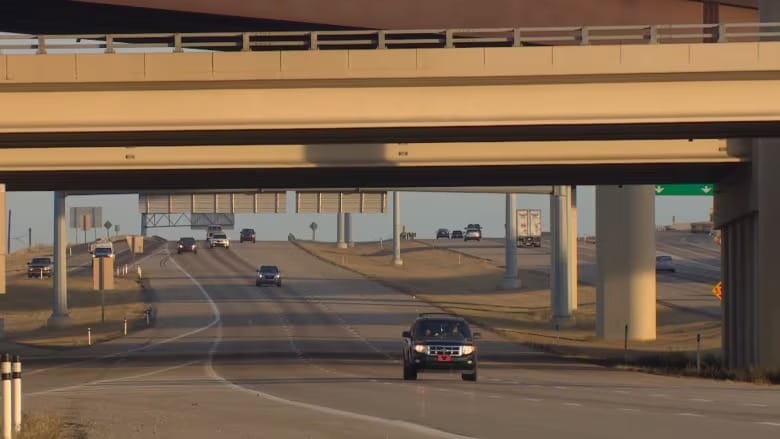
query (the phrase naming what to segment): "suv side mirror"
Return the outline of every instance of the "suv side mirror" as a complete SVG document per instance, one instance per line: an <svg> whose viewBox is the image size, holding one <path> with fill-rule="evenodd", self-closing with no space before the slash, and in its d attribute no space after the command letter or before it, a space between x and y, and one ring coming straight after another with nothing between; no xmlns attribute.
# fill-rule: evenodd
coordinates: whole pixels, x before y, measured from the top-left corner
<svg viewBox="0 0 780 439"><path fill-rule="evenodd" d="M481 338L481 333L479 332L474 332L473 335L473 339L477 339Z"/></svg>
<svg viewBox="0 0 780 439"><path fill-rule="evenodd" d="M411 338L411 334L410 331L403 331L402 333L402 337L405 338Z"/></svg>

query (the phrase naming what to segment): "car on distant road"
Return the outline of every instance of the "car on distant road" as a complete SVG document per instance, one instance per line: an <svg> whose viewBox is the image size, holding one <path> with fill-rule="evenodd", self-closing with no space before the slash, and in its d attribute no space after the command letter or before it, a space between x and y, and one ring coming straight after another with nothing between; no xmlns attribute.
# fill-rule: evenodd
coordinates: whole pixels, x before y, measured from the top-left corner
<svg viewBox="0 0 780 439"><path fill-rule="evenodd" d="M436 235L436 239L448 239L450 238L450 234L448 229L444 228L441 228L437 230Z"/></svg>
<svg viewBox="0 0 780 439"><path fill-rule="evenodd" d="M455 315L440 313L426 313L419 315L409 330L402 332L402 340L403 380L416 380L419 371L460 371L462 379L466 381L477 381L477 349L475 341L481 335L476 332L472 333L467 320Z"/></svg>
<svg viewBox="0 0 780 439"><path fill-rule="evenodd" d="M196 240L192 237L183 237L178 240L177 245L177 253L180 254L184 252L192 252L197 254L197 244Z"/></svg>
<svg viewBox="0 0 780 439"><path fill-rule="evenodd" d="M219 247L223 247L227 249L229 248L230 244L229 240L227 236L224 232L216 232L211 235L211 237L207 239L209 248Z"/></svg>
<svg viewBox="0 0 780 439"><path fill-rule="evenodd" d="M207 231L206 240L208 241L214 233L223 232L223 229L221 225L210 225L208 226L207 227Z"/></svg>
<svg viewBox="0 0 780 439"><path fill-rule="evenodd" d="M264 265L257 268L256 279L256 286L260 286L269 284L274 285L278 287L282 287L282 276L280 271L277 266L269 265Z"/></svg>
<svg viewBox="0 0 780 439"><path fill-rule="evenodd" d="M656 256L656 271L676 272L676 270L672 257L667 255Z"/></svg>
<svg viewBox="0 0 780 439"><path fill-rule="evenodd" d="M464 237L463 231L459 230L453 230L451 233L451 239L463 239Z"/></svg>
<svg viewBox="0 0 780 439"><path fill-rule="evenodd" d="M245 228L240 231L239 243L243 243L245 241L250 241L253 243L257 242L256 241L256 237L255 230L251 228Z"/></svg>
<svg viewBox="0 0 780 439"><path fill-rule="evenodd" d="M464 241L468 241L472 240L481 241L482 234L481 229L482 228L473 227L469 227L466 231L464 237Z"/></svg>
<svg viewBox="0 0 780 439"><path fill-rule="evenodd" d="M29 278L38 277L51 277L54 270L53 262L51 257L38 257L33 259L27 263L27 273Z"/></svg>

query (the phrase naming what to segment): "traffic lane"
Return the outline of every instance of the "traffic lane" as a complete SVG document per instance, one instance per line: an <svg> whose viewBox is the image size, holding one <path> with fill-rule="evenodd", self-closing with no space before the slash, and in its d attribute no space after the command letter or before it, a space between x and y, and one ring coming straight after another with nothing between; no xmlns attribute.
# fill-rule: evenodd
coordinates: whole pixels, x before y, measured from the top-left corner
<svg viewBox="0 0 780 439"><path fill-rule="evenodd" d="M246 353L258 354L262 358L264 353L277 353L284 350L289 354L291 363L282 363L282 370L287 372L297 364L319 371L323 370L303 355L303 350L315 350L320 353L344 351L341 340L357 338L331 316L318 310L315 305L304 300L291 299L287 290L295 281L286 279L282 288L273 287L259 288L253 285L255 264L249 264L235 255L233 246L231 250L217 249L202 253L210 268L203 268L193 275L217 306L222 320L222 333L218 343L212 350L216 355L213 368L215 375L242 388L235 378L236 360L235 354ZM319 426L313 430L317 436L334 437L345 434L349 437L384 437L388 434L395 435L408 434L407 427L400 428L387 423L384 419L360 419L349 413L331 413L324 407L307 407L307 414L289 422L286 428L306 427L310 411L326 416L335 416L330 429ZM291 260L289 254L273 252L275 256L262 263L282 265ZM338 421L340 417L360 420L365 426L355 425L345 431ZM354 355L363 355L367 352L377 355L366 342L349 345L353 349L362 345L362 354L359 349L354 350ZM240 368L254 377L264 375L252 360L247 368ZM242 321L249 316L264 320L263 326L243 326ZM272 395L256 394L265 399L275 399ZM414 431L426 435L425 431L412 426ZM291 401L282 401L288 405L296 405ZM306 261L296 261L304 266ZM215 277L220 283L213 283Z"/></svg>
<svg viewBox="0 0 780 439"><path fill-rule="evenodd" d="M164 437L179 437L185 433L190 437L211 437L215 435L233 437L298 437L303 430L317 437L342 437L344 428L340 420L327 413L308 413L304 418L297 407L281 405L276 401L239 391L231 384L212 372L209 354L217 351L225 335L228 342L237 336L217 325L210 340L180 338L159 346L154 350L135 355L120 368L116 367L109 369L110 376L102 376L76 386L62 387L38 393L34 398L50 408L65 407L70 411L79 413L79 419L95 427L99 437L137 437L142 434L160 434ZM220 314L230 319L240 282L225 289L222 279L215 285L209 277L215 278L224 271L216 256L184 261L163 260L159 263L162 271L190 264L189 268L206 274L205 279L195 281L182 271L176 278L199 284L190 292L194 294L208 291L208 298L204 295L199 302L205 305L213 294L219 302ZM399 437L407 431L392 426L377 428L375 421L352 420L350 429L356 433L351 437ZM167 304L178 307L191 301L191 296L183 300L179 291L168 295L162 292ZM165 322L167 314L162 311L159 321L169 327L190 327L189 323L183 325L178 315ZM198 346L205 355L205 360L189 360L194 346ZM166 359L179 357L186 361L179 364L170 364ZM208 320L216 317L206 312L198 312ZM245 294L238 294L238 301L244 303ZM229 420L229 428L225 427L225 419ZM258 421L263 430L258 433ZM98 403L99 409L91 408ZM204 374L203 361L207 367ZM253 339L259 334L250 334Z"/></svg>
<svg viewBox="0 0 780 439"><path fill-rule="evenodd" d="M303 368L306 372L311 370L315 371L313 380L324 380L320 374L327 373L320 368L313 366L307 365ZM344 395L344 388L345 384L343 379L338 380L340 385L339 388L339 395ZM308 394L312 390L307 388L313 383L309 380L304 382L308 385L302 386L308 390L304 391ZM359 396L350 400L356 400L358 404L364 403L365 399L361 396ZM324 390L318 391L314 391L315 395L324 394L331 394L333 393L323 389ZM569 402L569 407L581 407L581 403L573 402ZM296 372L292 379L300 379L303 372ZM364 373L363 376L359 375L357 377L351 377L351 379L361 379L366 377ZM300 382L291 384L287 383L296 387L300 389L301 387ZM344 372L339 372L337 369L335 372L336 375L344 375ZM285 371L289 371L290 367L288 366L281 368ZM499 433L503 434L507 430L503 427ZM370 381L373 378L369 378L373 375L368 375L370 384L376 384ZM449 415L453 415L451 410L445 410ZM243 382L242 385L251 385L251 383L247 382ZM380 413L385 413L385 409L380 409ZM397 365L393 365L393 369L398 369ZM291 377L287 377L284 381L289 381ZM316 401L315 399L314 403L321 403L321 401ZM334 375L334 371L328 374L330 375ZM263 374L265 376L271 372L268 372ZM348 409L352 409L352 407L347 406ZM346 398L340 398L339 401L343 399L348 399ZM263 383L254 383L257 384L265 384ZM489 398L490 399L499 399L497 398ZM238 377L234 379L239 379ZM335 380L330 380L331 382Z"/></svg>
<svg viewBox="0 0 780 439"><path fill-rule="evenodd" d="M316 374L309 379L296 383L301 385L301 382L310 383L313 381L338 382L341 387L347 382L357 381L366 384L365 378L368 378L368 383L375 384L377 380L382 380L382 375L375 374L377 370L376 365L372 366L373 374L368 374L360 370L351 370L347 372L337 366L330 365L329 367L315 367L314 370L325 373L332 378L324 377ZM684 405L677 407L670 407L668 401L659 402L660 406L654 407L656 409L665 407L670 408L671 411L678 410L679 413L688 413L682 410L688 410L699 409L702 407L697 407L695 403L699 403L713 401L709 395L703 395L706 397L693 397L698 395L693 395L690 399L693 406L688 405ZM625 382L616 384L620 387L625 388L625 387L635 385L636 375L631 375L630 379L627 378ZM400 372L400 368L397 363L392 365L388 371L392 377L397 377ZM674 390L678 383L676 380L671 386L668 385L661 391ZM658 397L666 396L659 392L658 388L652 388L651 391ZM487 374L491 374L491 369L483 367L482 372L483 377ZM608 383L599 383L593 387L598 390L609 384ZM275 248L270 254L278 255L282 253L279 248ZM305 348L301 350L304 358L311 353ZM342 273L332 274L334 273L328 273L331 277L336 276L349 277ZM516 380L522 379L522 376L511 376L507 378ZM281 379L282 384L290 380L295 380L295 378L287 378ZM310 361L321 362L325 360L315 358L313 359L309 358ZM554 369L548 362L544 369ZM300 261L302 255L294 255L295 259ZM611 404L622 404L626 401L616 401ZM578 383L582 380L578 377L574 377L575 382ZM556 390L563 390L560 385L554 386ZM344 409L352 409L355 407L345 406ZM644 401L644 396L640 396L639 401ZM346 289L341 286L338 290L344 291ZM734 398L730 396L727 400L733 400ZM558 382L560 382L560 378L555 378ZM537 384L530 384L533 386L540 386ZM389 366L385 365L381 367L387 368ZM356 397L359 402L361 397ZM528 394L524 390L522 394ZM582 404L575 402L571 404ZM749 401L744 404L751 404ZM320 403L323 401L316 401L315 402ZM323 393L329 393L323 390ZM627 395L630 392L625 391ZM751 401L756 400L753 397ZM384 379L387 379L386 374ZM617 395L622 395L622 392ZM677 399L682 400L682 397ZM758 404L754 402L752 404ZM337 315L335 318L338 319ZM327 266L332 268L332 266Z"/></svg>
<svg viewBox="0 0 780 439"><path fill-rule="evenodd" d="M264 264L277 264L285 277L282 303L287 307L285 311L293 324L311 326L311 318L318 315L330 324L344 327L358 341L368 342L374 349L398 358L401 331L408 329L418 314L426 312L442 312L440 308L433 307L408 294L396 291L344 269L317 259L288 242L262 243L232 247L233 252L245 261L248 267ZM487 329L480 329L486 354L493 356L520 357L533 352L527 346L509 342ZM259 289L273 295L278 289L272 287L264 287Z"/></svg>
<svg viewBox="0 0 780 439"><path fill-rule="evenodd" d="M767 427L780 420L771 408L757 409L741 406L741 414L705 398L690 398L696 401L678 401L660 392L674 391L675 386L643 388L618 382L603 381L582 384L582 380L552 384L547 380L537 382L520 371L504 378L500 371L489 365L482 365L480 382L474 383L462 382L457 374L437 374L421 373L418 381L404 381L400 379L400 367L384 361L361 364L319 361L311 364L256 362L232 365L231 383L288 401L298 401L314 407L323 407L385 419L399 419L409 423L470 437L499 438L532 434L544 437L564 437L575 433L587 437L625 437L625 428L620 427L628 415L632 415L631 427L639 429L638 437L655 437L659 434L678 435L682 433L712 437L728 437L738 432L747 432L758 437L773 437L778 432ZM557 422L562 416L568 422Z"/></svg>
<svg viewBox="0 0 780 439"><path fill-rule="evenodd" d="M60 352L56 357L40 359L26 359L25 364L25 388L32 393L44 391L55 388L66 388L134 373L143 373L183 363L181 351L173 353L173 348L187 345L197 347L185 361L206 358L213 335L205 333L214 320L202 296L193 286L192 282L172 267L166 248L160 248L158 252L150 254L139 260L155 289L157 317L152 328L132 332L124 337L86 347ZM153 354L161 358L141 362L138 357Z"/></svg>

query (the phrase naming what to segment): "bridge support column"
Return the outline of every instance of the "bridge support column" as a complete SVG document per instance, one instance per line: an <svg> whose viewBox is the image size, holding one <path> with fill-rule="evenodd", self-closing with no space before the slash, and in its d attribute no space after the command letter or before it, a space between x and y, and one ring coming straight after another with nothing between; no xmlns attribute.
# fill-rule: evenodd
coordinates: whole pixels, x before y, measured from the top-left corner
<svg viewBox="0 0 780 439"><path fill-rule="evenodd" d="M400 192L394 190L393 195L393 265L398 266L403 265L403 260L401 259L400 236L401 231L400 222Z"/></svg>
<svg viewBox="0 0 780 439"><path fill-rule="evenodd" d="M628 340L654 340L656 336L655 209L653 186L598 186L596 190L596 220L597 258L599 281L597 287L597 336L609 340L623 340L627 326Z"/></svg>
<svg viewBox="0 0 780 439"><path fill-rule="evenodd" d="M337 214L337 248L347 248L347 245L345 241L345 224L344 226L345 218L345 213L340 211Z"/></svg>
<svg viewBox="0 0 780 439"><path fill-rule="evenodd" d="M571 272L569 268L570 260L570 239L569 215L571 207L570 194L571 190L570 186L554 186L551 198L551 232L552 237L551 248L551 274L550 278L551 292L552 324L568 324L572 319L573 305Z"/></svg>
<svg viewBox="0 0 780 439"><path fill-rule="evenodd" d="M352 213L347 212L345 215L345 240L348 247L354 247L355 245L353 238L353 230Z"/></svg>
<svg viewBox="0 0 780 439"><path fill-rule="evenodd" d="M570 199L568 223L569 228L568 267L569 270L570 290L569 296L572 310L577 310L578 306L578 227L577 204L577 189L575 185L570 188Z"/></svg>
<svg viewBox="0 0 780 439"><path fill-rule="evenodd" d="M141 234L143 237L147 237L147 214L145 213L141 213L141 221L140 230Z"/></svg>
<svg viewBox="0 0 780 439"><path fill-rule="evenodd" d="M777 250L780 246L780 206L776 203L780 196L780 175L776 172L780 163L780 139L735 139L729 141L729 151L731 155L752 157L751 164L730 174L717 185L715 195L714 225L721 230L721 242L723 294L722 301L723 319L722 340L725 366L729 368L749 368L756 367L780 370L780 321L777 317L780 313L780 271L776 268Z"/></svg>
<svg viewBox="0 0 780 439"><path fill-rule="evenodd" d="M516 208L516 196L512 193L506 193L505 223L505 274L501 285L502 289L511 290L516 289L520 287L520 282L518 278L517 255L517 231Z"/></svg>
<svg viewBox="0 0 780 439"><path fill-rule="evenodd" d="M5 184L0 184L0 294L6 294L7 290L6 279L6 264L8 244L10 237L8 234L7 216L6 209L6 189Z"/></svg>
<svg viewBox="0 0 780 439"><path fill-rule="evenodd" d="M53 229L54 245L54 292L52 314L48 321L48 325L54 327L61 327L66 326L69 322L69 318L67 298L67 258L66 254L67 240L67 233L65 213L65 206L66 194L62 192L54 192L54 225Z"/></svg>

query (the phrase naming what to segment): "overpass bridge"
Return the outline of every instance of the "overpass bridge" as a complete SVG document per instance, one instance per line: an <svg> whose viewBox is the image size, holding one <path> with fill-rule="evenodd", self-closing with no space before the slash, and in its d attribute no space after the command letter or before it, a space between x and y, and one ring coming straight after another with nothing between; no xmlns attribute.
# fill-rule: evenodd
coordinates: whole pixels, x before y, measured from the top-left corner
<svg viewBox="0 0 780 439"><path fill-rule="evenodd" d="M97 186L114 190L240 187L371 187L434 187L598 184L597 206L600 277L599 298L599 336L621 338L626 324L632 339L652 339L655 335L653 187L621 185L710 181L718 182L715 218L724 235L725 345L729 365L780 365L780 323L773 317L780 309L780 297L771 290L780 280L771 268L780 212L775 205L780 185L775 171L780 159L774 140L751 140L780 134L780 42L762 40L778 37L776 22L735 25L637 26L614 28L552 28L545 36L532 29L207 34L97 35L0 37L0 51L34 49L36 54L0 54L0 180L11 190L88 190ZM555 192L557 210L563 212L570 196L565 189ZM144 38L172 53L145 52ZM559 303L563 318L571 315L570 296ZM564 275L557 282L571 283Z"/></svg>

